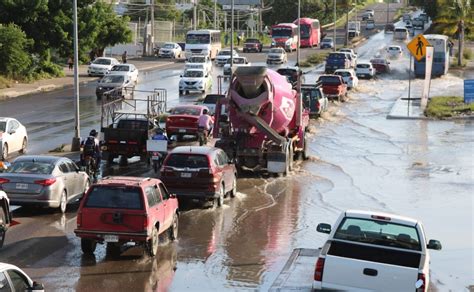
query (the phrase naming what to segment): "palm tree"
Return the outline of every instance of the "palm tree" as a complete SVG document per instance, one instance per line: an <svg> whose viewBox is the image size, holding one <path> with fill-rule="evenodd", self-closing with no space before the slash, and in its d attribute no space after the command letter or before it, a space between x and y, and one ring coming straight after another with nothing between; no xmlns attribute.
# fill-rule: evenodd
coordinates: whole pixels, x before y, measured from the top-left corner
<svg viewBox="0 0 474 292"><path fill-rule="evenodd" d="M458 66L462 65L463 52L464 48L464 38L466 25L470 27L474 26L474 14L473 7L471 7L471 0L438 0L437 6L438 10L437 16L435 17L434 22L440 31L444 34L452 36L457 34L459 46L458 47Z"/></svg>

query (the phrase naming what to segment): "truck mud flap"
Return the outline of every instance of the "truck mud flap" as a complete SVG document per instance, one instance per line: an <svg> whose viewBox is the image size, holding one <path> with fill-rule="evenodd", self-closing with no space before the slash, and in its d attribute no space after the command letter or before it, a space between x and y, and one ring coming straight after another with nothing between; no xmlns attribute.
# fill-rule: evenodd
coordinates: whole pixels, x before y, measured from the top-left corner
<svg viewBox="0 0 474 292"><path fill-rule="evenodd" d="M286 170L287 157L285 152L269 152L271 153L267 153L267 171L271 173L284 173Z"/></svg>

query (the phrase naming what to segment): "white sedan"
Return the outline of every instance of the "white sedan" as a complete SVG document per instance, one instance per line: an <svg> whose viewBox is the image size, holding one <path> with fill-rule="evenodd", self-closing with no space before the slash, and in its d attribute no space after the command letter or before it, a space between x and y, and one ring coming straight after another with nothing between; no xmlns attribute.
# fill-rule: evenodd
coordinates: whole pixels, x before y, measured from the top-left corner
<svg viewBox="0 0 474 292"><path fill-rule="evenodd" d="M185 65L185 69L205 69L210 74L212 70L212 62L208 56L202 55L194 55L189 58L186 61Z"/></svg>
<svg viewBox="0 0 474 292"><path fill-rule="evenodd" d="M186 69L183 75L181 75L181 79L179 83L179 94L181 95L185 93L187 94L191 91L196 91L204 93L212 87L212 77L208 74L206 70L202 69Z"/></svg>
<svg viewBox="0 0 474 292"><path fill-rule="evenodd" d="M131 80L129 81L136 84L138 81L138 69L132 64L120 64L112 67L108 74L109 75L121 75L126 76L126 79Z"/></svg>
<svg viewBox="0 0 474 292"><path fill-rule="evenodd" d="M282 48L271 48L268 53L267 56L266 63L269 64L273 64L275 63L282 64L287 62L287 55L286 51Z"/></svg>
<svg viewBox="0 0 474 292"><path fill-rule="evenodd" d="M28 138L26 129L20 122L13 118L0 117L0 159L5 160L7 159L9 154L15 152L25 153L27 148Z"/></svg>
<svg viewBox="0 0 474 292"><path fill-rule="evenodd" d="M375 68L373 67L372 63L365 61L361 62L358 62L355 69L356 75L358 78L362 78L363 77L371 79L375 76L376 72Z"/></svg>
<svg viewBox="0 0 474 292"><path fill-rule="evenodd" d="M87 69L88 76L103 76L107 74L114 65L120 64L118 60L114 58L106 57L98 57L100 58L96 58L88 67L88 71Z"/></svg>
<svg viewBox="0 0 474 292"><path fill-rule="evenodd" d="M402 56L402 50L401 46L395 45L391 45L386 48L387 53L388 57L391 58L397 59L398 58L401 56Z"/></svg>
<svg viewBox="0 0 474 292"><path fill-rule="evenodd" d="M0 291L31 291L40 292L45 290L42 284L35 282L24 272L19 268L13 265L5 263L0 263Z"/></svg>
<svg viewBox="0 0 474 292"><path fill-rule="evenodd" d="M358 81L359 81L354 70L352 69L337 69L334 73L334 75L338 75L342 77L343 81L347 84L348 89L356 88L358 85Z"/></svg>
<svg viewBox="0 0 474 292"><path fill-rule="evenodd" d="M158 58L159 57L164 57L175 58L175 59L180 57L182 52L181 46L179 44L171 42L166 42L159 50Z"/></svg>

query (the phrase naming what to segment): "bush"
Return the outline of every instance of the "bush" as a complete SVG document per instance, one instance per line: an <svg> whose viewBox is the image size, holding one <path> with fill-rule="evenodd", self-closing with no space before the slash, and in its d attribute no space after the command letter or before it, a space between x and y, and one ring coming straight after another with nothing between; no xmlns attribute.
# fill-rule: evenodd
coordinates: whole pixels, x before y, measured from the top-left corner
<svg viewBox="0 0 474 292"><path fill-rule="evenodd" d="M0 76L0 89L10 88L12 84L12 80L9 79L2 76Z"/></svg>
<svg viewBox="0 0 474 292"><path fill-rule="evenodd" d="M31 58L26 49L32 44L31 40L27 39L26 35L16 24L10 24L4 25L0 24L0 48L0 56L3 56L0 60L0 72L8 77L20 77L27 69L31 63Z"/></svg>
<svg viewBox="0 0 474 292"><path fill-rule="evenodd" d="M310 63L311 64L316 65L321 63L324 62L328 54L327 52L322 52L324 53L317 53L313 54L308 57L307 56L306 62Z"/></svg>
<svg viewBox="0 0 474 292"><path fill-rule="evenodd" d="M436 97L432 97L429 102L425 111L425 115L428 117L440 118L444 118L468 114L472 114L474 111L474 103L469 104L465 104L463 98L458 96L440 96Z"/></svg>
<svg viewBox="0 0 474 292"><path fill-rule="evenodd" d="M469 48L464 48L463 53L463 58L467 60L471 60L474 58L474 54L473 51Z"/></svg>

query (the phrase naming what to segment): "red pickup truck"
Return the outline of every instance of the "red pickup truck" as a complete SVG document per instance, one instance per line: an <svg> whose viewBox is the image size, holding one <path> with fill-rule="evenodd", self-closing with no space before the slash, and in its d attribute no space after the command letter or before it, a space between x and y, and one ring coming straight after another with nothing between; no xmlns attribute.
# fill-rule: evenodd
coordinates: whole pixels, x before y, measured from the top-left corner
<svg viewBox="0 0 474 292"><path fill-rule="evenodd" d="M341 76L337 75L321 75L317 82L321 82L323 91L324 94L331 100L345 101L347 96L347 84L345 84Z"/></svg>

